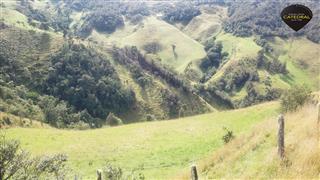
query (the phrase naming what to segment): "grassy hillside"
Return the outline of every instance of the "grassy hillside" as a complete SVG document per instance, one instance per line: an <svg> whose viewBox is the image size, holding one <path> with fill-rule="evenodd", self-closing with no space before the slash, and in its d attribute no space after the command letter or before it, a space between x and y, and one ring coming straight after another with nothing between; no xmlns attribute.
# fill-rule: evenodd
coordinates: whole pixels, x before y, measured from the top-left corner
<svg viewBox="0 0 320 180"><path fill-rule="evenodd" d="M184 76L193 84L202 84L198 82L205 77L205 87L227 77L226 69L234 66L238 66L240 60L246 57L255 59L262 47L255 43L255 36L245 37L236 36L230 33L226 33L223 29L224 22L228 20L227 13L228 10L226 6L215 5L211 6L203 5L199 7L201 14L193 18L188 24L184 25L177 23L168 23L160 18L157 13L152 13L148 16L144 17L141 22L135 23L130 22L128 17L124 18L124 26L117 28L114 32L104 33L93 29L91 35L80 42L95 50L103 53L114 45L121 47L130 45L137 46L143 53L147 53L145 45L159 45L158 49L154 52L149 53L146 57L165 64L168 71L176 71ZM310 77L316 76L318 81L320 80L319 73L320 63L317 61L319 56L319 44L314 43L304 38L290 38L286 40L278 38L270 39L267 44L272 46L274 51L267 55L270 59L274 58L286 63L289 74L270 73L264 69L258 69L259 81L253 83L257 92L261 95L266 95L266 86L262 83L271 79L272 88L277 89L282 89L291 87L292 85L305 83L315 89L317 85L317 81L309 81ZM151 72L149 75L154 83L149 89L141 87L136 83L130 72L130 68L123 67L117 63L113 63L123 85L133 89L141 106L140 109L148 109L150 106L150 114L157 116L157 119L166 119L166 113L167 109L163 108L162 102L159 93L163 89L169 89L180 96L182 100L188 98L177 90L172 88L162 80L157 78L157 75ZM53 43L49 49L52 50L62 45L67 40L62 38L62 32L53 32L53 27L50 26L48 30L42 30L28 23L28 16L17 11L15 6L22 3L16 1L8 2L4 2L5 8L1 8L4 13L4 17L2 21L9 25L13 25L17 29L23 29L36 34L45 32L50 35ZM202 44L210 37L215 37L215 42L221 42L223 47L221 52L227 52L228 56L217 68L213 76L208 74L212 73L198 67L203 63L203 58L207 55ZM77 11L70 9L70 15L69 34L72 38L72 42L79 42L76 34L72 34L90 12L87 10ZM54 22L55 12L55 8L61 7L51 1L45 0L42 1L36 0L29 4L34 8L43 11ZM230 100L240 102L244 100L248 94L247 91L247 85L251 82L246 82L243 86L239 87L233 92L228 94ZM15 36L14 40L19 39L10 27L2 30L6 37ZM203 97L204 101L210 101L211 105L217 108L215 104L219 104L216 99L212 101L207 98ZM134 119L143 119L145 115L135 115ZM132 112L128 112L126 116L132 116ZM183 104L190 104L187 99ZM32 55L38 53L33 51ZM20 44L14 42L11 44ZM27 42L22 44L30 44ZM36 20L33 21L40 23Z"/></svg>
<svg viewBox="0 0 320 180"><path fill-rule="evenodd" d="M278 56L280 60L287 63L287 67L290 74L286 77L280 77L283 81L290 85L294 84L305 83L311 87L315 89L320 88L318 83L320 79L319 71L320 67L320 45L304 38L294 38L285 40L278 38L274 38L274 40L271 40L270 43L274 50L273 55Z"/></svg>
<svg viewBox="0 0 320 180"><path fill-rule="evenodd" d="M203 58L205 56L205 52L202 45L196 41L184 34L180 30L164 21L160 20L155 17L149 17L142 22L142 24L136 25L131 25L127 23L124 28L117 31L110 35L101 34L95 31L93 32L92 37L95 40L99 42L104 41L105 44L115 44L119 46L132 45L136 46L140 49L143 50L144 45L154 42L159 43L162 49L157 53L157 57L161 58L162 63L170 66L179 72L183 72L184 70L190 62ZM176 51L176 56L175 56L172 48L172 44L176 46L175 53Z"/></svg>
<svg viewBox="0 0 320 180"><path fill-rule="evenodd" d="M238 178L244 179L259 178L263 179L282 178L315 179L320 176L320 152L317 131L317 113L315 105L308 105L294 113L285 114L285 159L281 162L277 154L277 130L278 124L276 118L266 120L256 125L253 131L243 136L239 136L229 144L219 149L206 159L199 161L200 174L200 178L206 179L219 178L225 178L229 179ZM180 178L189 179L189 172L187 172Z"/></svg>
<svg viewBox="0 0 320 180"><path fill-rule="evenodd" d="M220 41L222 43L223 47L223 52L227 52L229 55L227 63L222 66L219 70L208 82L214 81L219 79L223 74L224 73L226 68L233 65L236 61L246 57L253 58L257 56L259 50L261 50L261 47L256 44L253 39L253 37L247 38L237 37L231 34L223 32L222 32L216 36L216 41Z"/></svg>
<svg viewBox="0 0 320 180"><path fill-rule="evenodd" d="M84 131L66 130L60 130L49 128L38 129L34 128L13 128L4 131L8 137L21 140L22 146L36 155L43 154L48 154L60 152L65 153L69 156L71 166L75 171L80 173L86 179L90 179L94 178L96 169L100 168L108 161L115 165L122 167L126 172L135 169L142 172L148 179L152 178L161 179L170 177L178 172L183 168L187 167L192 163L208 155L224 144L221 138L225 133L222 127L226 127L234 132L237 137L244 133L250 132L252 127L257 123L275 116L279 105L275 102L271 102L243 109L219 112L190 117L177 120L146 123L140 123L111 128Z"/></svg>
<svg viewBox="0 0 320 180"><path fill-rule="evenodd" d="M49 72L50 58L60 51L62 46L68 42L83 44L93 49L92 37L87 40L80 41L75 38L69 41L64 38L61 32L54 32L50 30L47 31L39 29L28 24L28 18L16 10L15 3L9 3L5 2L5 7L0 10L5 12L3 22L7 25L0 30L1 35L0 42L4 43L3 48L5 54L10 52L16 56L15 58L21 61L22 67L30 72L28 75L32 76L37 73L34 78L41 79ZM184 93L177 88L173 87L164 80L156 76L151 72L143 72L150 82L150 85L143 87L137 83L137 78L133 77L132 69L124 65L113 61L109 48L108 43L103 44L107 38L102 34L95 32L99 37L98 45L94 46L94 50L105 55L108 60L112 61L112 65L119 76L121 83L124 86L132 89L136 96L137 102L134 110L123 113L119 116L129 122L145 119L148 115L155 119L169 119L170 108L167 104L167 100L163 92L168 92L172 95L176 95L179 99L182 105L186 105L193 104L193 106L180 114L183 116L206 112L212 107L208 105L200 98L196 96ZM184 46L185 40L194 43L202 49L202 45L187 37L182 37L183 33L176 31L174 32L179 34ZM42 9L46 6L44 1L36 1L31 4L37 8ZM155 20L163 23L165 27L170 27L168 30L177 29L161 20ZM79 13L74 15L74 21L80 20ZM4 104L5 109L14 109ZM32 81L20 81L26 84ZM106 45L106 48L102 48L101 45ZM126 28L130 29L130 23ZM113 37L117 37L117 31ZM42 82L38 80L33 82ZM25 109L18 107L16 109ZM151 27L155 28L156 24ZM13 75L17 76L18 72ZM20 75L25 78L27 76ZM175 117L181 116L177 114Z"/></svg>
<svg viewBox="0 0 320 180"><path fill-rule="evenodd" d="M319 71L320 63L319 59L320 55L319 52L320 48L319 44L313 42L303 37L297 38L283 39L277 37L268 39L268 44L272 47L273 51L266 54L267 58L272 59L272 58L277 59L281 62L286 64L286 68L289 73L284 74L278 73L271 73L263 69L257 69L259 77L259 83L254 83L262 95L265 88L261 82L267 81L265 80L270 78L271 82L272 88L279 89L286 89L291 87L294 85L304 84L315 90L319 90ZM226 75L225 73L226 69L236 65L239 60L246 57L256 59L259 51L263 48L255 43L254 37L242 38L244 37L238 37L222 31L216 37L216 41L223 43L223 51L229 54L227 62L221 65L216 73L205 83L208 84L218 81ZM247 86L244 86L235 93L231 95L231 100L242 100L247 94L245 90Z"/></svg>
<svg viewBox="0 0 320 180"><path fill-rule="evenodd" d="M220 32L222 28L222 24L224 20L227 16L227 8L219 6L216 6L212 7L202 7L201 12L201 14L192 19L191 22L189 22L187 26L181 30L192 38L198 41L203 43L210 37L215 36Z"/></svg>

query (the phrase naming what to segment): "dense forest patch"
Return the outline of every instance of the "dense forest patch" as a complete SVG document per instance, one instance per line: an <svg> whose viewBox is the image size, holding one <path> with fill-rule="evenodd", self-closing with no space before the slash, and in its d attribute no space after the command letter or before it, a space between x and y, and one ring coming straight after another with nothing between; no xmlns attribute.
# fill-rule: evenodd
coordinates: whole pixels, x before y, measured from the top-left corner
<svg viewBox="0 0 320 180"><path fill-rule="evenodd" d="M116 112L118 113L126 111L135 101L135 94L129 89L124 88L119 82L117 75L107 59L104 58L80 45L66 45L61 51L60 53L53 57L51 61L52 65L45 86L45 92L59 98L67 101L78 110L82 110L86 109L93 117L97 117L102 119L106 118L109 112Z"/></svg>
<svg viewBox="0 0 320 180"><path fill-rule="evenodd" d="M177 2L173 4L163 3L155 7L156 11L161 12L162 14L162 19L168 22L169 23L180 23L187 24L195 17L201 14L199 7L194 3L190 2Z"/></svg>

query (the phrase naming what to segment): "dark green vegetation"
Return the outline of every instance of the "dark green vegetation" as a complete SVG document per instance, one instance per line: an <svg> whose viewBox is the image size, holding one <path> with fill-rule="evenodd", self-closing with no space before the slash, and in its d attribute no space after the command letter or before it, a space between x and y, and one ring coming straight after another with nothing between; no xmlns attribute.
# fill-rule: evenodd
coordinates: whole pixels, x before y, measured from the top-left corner
<svg viewBox="0 0 320 180"><path fill-rule="evenodd" d="M135 96L133 91L125 88L121 85L120 80L115 72L109 61L80 45L65 45L59 54L58 54L51 59L51 68L43 88L45 93L52 95L68 102L78 111L84 111L88 113L93 117L102 119L106 117L110 111L119 114L125 112L135 103ZM89 124L94 124L95 122L91 118L84 120ZM71 123L64 122L64 124L69 124Z"/></svg>
<svg viewBox="0 0 320 180"><path fill-rule="evenodd" d="M222 136L222 140L223 140L225 144L229 142L236 137L234 136L233 131L230 130L225 127L224 126L224 130L226 131L226 134Z"/></svg>
<svg viewBox="0 0 320 180"><path fill-rule="evenodd" d="M115 30L124 26L124 21L123 17L127 18L132 24L136 24L140 22L144 16L149 16L149 11L145 3L141 3L137 2L138 3L122 2L118 2L114 1L106 3L102 1L95 1L77 0L73 1L67 0L66 2L68 11L80 11L88 13L85 17L82 17L82 22L76 25L74 29L76 35L83 37L88 37L91 33L93 29L102 32L111 33L115 31Z"/></svg>
<svg viewBox="0 0 320 180"><path fill-rule="evenodd" d="M171 4L165 3L161 4L159 8L157 8L158 11L163 13L163 15L162 19L170 23L177 23L181 22L182 23L187 24L196 16L200 15L201 13L198 6L190 1L191 2L181 2L173 4Z"/></svg>
<svg viewBox="0 0 320 180"><path fill-rule="evenodd" d="M202 77L201 82L205 82L209 80L216 72L217 70L227 58L228 54L227 52L222 52L222 50L223 46L222 46L221 42L215 43L215 39L214 38L210 40L208 40L205 44L205 50L207 54L207 56L202 60L201 65L200 65L203 70L205 73L206 74Z"/></svg>
<svg viewBox="0 0 320 180"><path fill-rule="evenodd" d="M94 28L99 31L104 32L111 33L117 30L115 29L124 25L123 19L122 19L121 15L116 14L111 11L106 11L102 10L97 12L92 13L89 15L83 20L84 22L81 26L78 33L81 36L86 37L90 35L93 29Z"/></svg>

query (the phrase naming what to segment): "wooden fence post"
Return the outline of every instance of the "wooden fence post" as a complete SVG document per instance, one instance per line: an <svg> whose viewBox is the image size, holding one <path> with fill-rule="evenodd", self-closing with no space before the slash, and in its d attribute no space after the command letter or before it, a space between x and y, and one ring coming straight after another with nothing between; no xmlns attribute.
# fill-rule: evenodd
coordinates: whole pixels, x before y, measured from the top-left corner
<svg viewBox="0 0 320 180"><path fill-rule="evenodd" d="M318 114L317 121L317 133L318 139L317 137L318 141L318 145L320 146L320 101L317 105L317 110Z"/></svg>
<svg viewBox="0 0 320 180"><path fill-rule="evenodd" d="M283 157L284 159L284 154L285 150L284 145L284 126L285 126L284 122L284 118L282 114L280 114L278 118L279 129L278 130L278 154L282 160Z"/></svg>
<svg viewBox="0 0 320 180"><path fill-rule="evenodd" d="M191 168L191 180L198 180L198 176L197 172L196 165L192 165Z"/></svg>
<svg viewBox="0 0 320 180"><path fill-rule="evenodd" d="M97 171L97 180L102 180L102 171L103 170L99 169Z"/></svg>

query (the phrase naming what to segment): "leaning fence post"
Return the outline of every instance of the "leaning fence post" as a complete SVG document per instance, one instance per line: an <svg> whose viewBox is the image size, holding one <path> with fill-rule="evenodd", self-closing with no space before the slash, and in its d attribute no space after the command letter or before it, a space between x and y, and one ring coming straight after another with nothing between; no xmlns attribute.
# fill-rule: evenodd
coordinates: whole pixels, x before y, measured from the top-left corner
<svg viewBox="0 0 320 180"><path fill-rule="evenodd" d="M197 172L196 165L192 165L191 168L191 180L198 180L198 176Z"/></svg>
<svg viewBox="0 0 320 180"><path fill-rule="evenodd" d="M102 180L102 170L98 169L97 172L97 180Z"/></svg>
<svg viewBox="0 0 320 180"><path fill-rule="evenodd" d="M284 126L285 126L284 122L284 118L282 114L280 114L278 118L279 129L278 130L278 153L281 159L282 158L284 157L285 148L284 150Z"/></svg>

